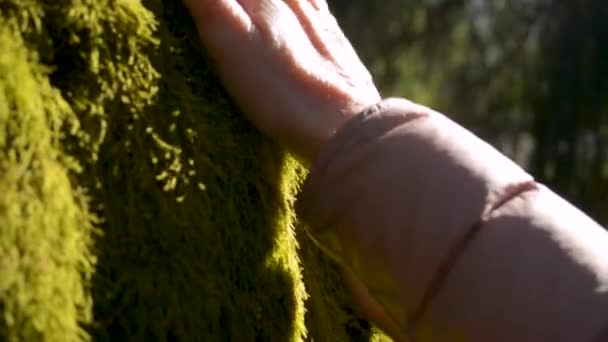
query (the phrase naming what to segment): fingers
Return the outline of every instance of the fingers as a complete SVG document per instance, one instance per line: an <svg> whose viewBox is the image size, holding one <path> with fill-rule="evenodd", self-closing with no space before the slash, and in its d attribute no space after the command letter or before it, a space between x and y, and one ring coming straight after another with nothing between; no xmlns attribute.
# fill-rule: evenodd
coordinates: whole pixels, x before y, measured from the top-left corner
<svg viewBox="0 0 608 342"><path fill-rule="evenodd" d="M222 69L223 65L229 61L234 61L234 56L241 54L249 39L253 30L253 24L251 19L236 0L183 0L189 9L196 23L201 40L206 47L211 56L218 64L218 69Z"/></svg>
<svg viewBox="0 0 608 342"><path fill-rule="evenodd" d="M358 57L352 46L344 34L335 18L330 12L326 0L285 0L297 17L311 42L321 55L328 59L340 64L348 63L353 65L358 63Z"/></svg>
<svg viewBox="0 0 608 342"><path fill-rule="evenodd" d="M270 27L277 26L276 24L281 18L282 13L284 5L282 0L238 0L239 3L252 20L257 28L264 30Z"/></svg>
<svg viewBox="0 0 608 342"><path fill-rule="evenodd" d="M288 39L295 35L295 31L297 31L298 22L289 8L283 0L239 0L239 2L252 21L256 29L274 42L278 42L283 39Z"/></svg>
<svg viewBox="0 0 608 342"><path fill-rule="evenodd" d="M201 34L203 40L209 39L215 33L222 30L228 30L243 34L250 32L253 26L251 19L242 7L237 0L183 0L189 9L195 20Z"/></svg>
<svg viewBox="0 0 608 342"><path fill-rule="evenodd" d="M290 59L308 63L317 64L319 53L317 49L312 43L308 34L303 27L297 16L285 0L239 0L239 2L252 21L255 28L255 33L259 35L268 46L272 46L276 51L280 51L284 56L286 61Z"/></svg>
<svg viewBox="0 0 608 342"><path fill-rule="evenodd" d="M312 44L320 54L327 58L332 58L331 53L322 34L327 34L326 25L322 22L323 17L321 16L319 4L314 3L319 1L307 0L286 0L286 2L297 18Z"/></svg>

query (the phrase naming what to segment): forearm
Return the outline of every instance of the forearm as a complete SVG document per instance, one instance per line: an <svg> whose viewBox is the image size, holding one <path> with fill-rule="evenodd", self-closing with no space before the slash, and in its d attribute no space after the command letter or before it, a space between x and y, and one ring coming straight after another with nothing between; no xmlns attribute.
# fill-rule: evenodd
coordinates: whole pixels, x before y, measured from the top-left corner
<svg viewBox="0 0 608 342"><path fill-rule="evenodd" d="M474 245L488 253L471 257L487 266L501 253L512 258L509 264L516 268L520 263L517 245L499 244L495 246L479 239L489 233L483 217L491 218L505 208L509 208L519 196L536 192L533 179L500 153L442 115L426 108L403 101L388 101L369 113L360 115L345 125L322 151L303 190L300 212L305 221L310 224L313 236L336 256L366 285L394 322L404 330L417 319L414 315L424 315L423 324L431 324L440 330L464 328L464 323L455 319L458 309L467 310L468 304L461 302L452 307L452 297L445 297L448 292L459 298L475 299L475 288L456 285L451 272L465 272L464 284L486 278L461 258L472 253ZM608 250L607 234L597 225L581 215L569 224L586 227L597 235L600 246ZM523 219L534 222L544 214L532 210L536 202L526 202ZM520 289L528 280L496 278ZM532 232L524 233L519 225L511 229L516 236L525 241ZM545 251L535 251L536 241L530 248L531 257L543 259ZM431 298L428 312L423 307L425 298L435 296L433 287L442 300ZM491 281L483 284L484 289L500 298L501 294L493 289ZM543 273L545 265L531 264L530 272ZM558 249L558 241L548 239L552 234L547 233L545 243ZM570 257L564 251L564 258L554 260L556 269ZM544 229L552 231L561 229L552 222ZM480 304L480 313L497 301ZM480 230L470 240L464 239L473 229ZM436 313L454 313L454 317L432 315ZM456 246L464 240L464 248L459 252ZM571 276L565 271L558 271L561 276ZM564 292L581 290L569 287ZM443 280L440 272L449 272ZM545 195L541 202L549 203ZM445 302L446 308L436 306ZM606 267L596 263L595 267ZM564 213L555 213L559 217Z"/></svg>

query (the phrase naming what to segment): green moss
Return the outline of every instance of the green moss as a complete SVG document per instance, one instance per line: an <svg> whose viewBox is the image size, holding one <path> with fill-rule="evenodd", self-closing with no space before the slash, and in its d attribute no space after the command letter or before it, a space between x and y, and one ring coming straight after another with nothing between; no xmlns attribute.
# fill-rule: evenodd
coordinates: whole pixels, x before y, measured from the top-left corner
<svg viewBox="0 0 608 342"><path fill-rule="evenodd" d="M90 298L85 295L85 284L92 271L92 258L88 250L94 219L88 211L82 189L70 182L70 174L76 171L76 164L62 151L59 143L61 126L74 124L76 118L68 105L48 82L48 69L39 64L36 53L27 47L17 29L20 17L14 16L9 20L0 17L0 314L0 341L78 341L84 338L84 333L79 327L77 318L85 321L90 319Z"/></svg>
<svg viewBox="0 0 608 342"><path fill-rule="evenodd" d="M176 1L147 0L143 3L126 0L6 0L0 3L0 175L0 339L12 341L149 341L208 341L371 340L381 336L357 315L333 267L303 235L295 236L292 202L304 172L296 162L244 122L208 66L186 10Z"/></svg>

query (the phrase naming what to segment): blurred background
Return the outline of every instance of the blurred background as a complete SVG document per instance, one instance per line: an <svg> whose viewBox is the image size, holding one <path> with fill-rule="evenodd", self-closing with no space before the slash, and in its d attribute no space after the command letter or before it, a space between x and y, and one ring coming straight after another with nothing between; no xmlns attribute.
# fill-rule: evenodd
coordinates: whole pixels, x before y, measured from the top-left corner
<svg viewBox="0 0 608 342"><path fill-rule="evenodd" d="M477 134L511 157L543 183L549 186L604 225L608 227L608 0L328 0L346 33L372 73L384 96L402 96L441 111Z"/></svg>

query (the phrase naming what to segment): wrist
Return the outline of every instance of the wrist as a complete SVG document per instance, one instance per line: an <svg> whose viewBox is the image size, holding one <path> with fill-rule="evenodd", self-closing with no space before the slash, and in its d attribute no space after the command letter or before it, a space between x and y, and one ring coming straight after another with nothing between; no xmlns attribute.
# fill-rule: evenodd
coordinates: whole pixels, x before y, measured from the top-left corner
<svg viewBox="0 0 608 342"><path fill-rule="evenodd" d="M344 103L321 106L316 111L304 110L302 112L307 114L297 116L305 119L300 122L291 122L292 127L282 130L283 136L279 137L279 141L285 145L290 151L294 153L299 161L308 167L316 160L320 150L349 120L371 107L376 106L381 100L379 96L364 102L349 101Z"/></svg>

